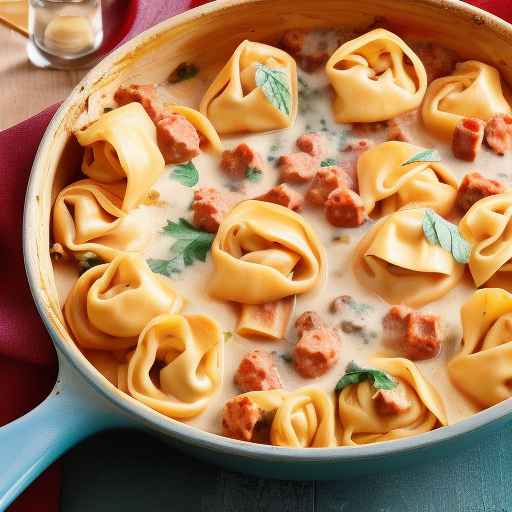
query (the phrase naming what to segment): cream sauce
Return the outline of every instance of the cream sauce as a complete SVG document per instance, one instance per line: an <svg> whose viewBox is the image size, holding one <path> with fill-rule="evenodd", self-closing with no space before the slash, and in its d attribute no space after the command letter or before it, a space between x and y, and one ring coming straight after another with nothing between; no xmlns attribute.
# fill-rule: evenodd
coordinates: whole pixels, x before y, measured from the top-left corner
<svg viewBox="0 0 512 512"><path fill-rule="evenodd" d="M286 389L290 390L310 384L332 391L350 360L364 366L372 356L395 355L382 341L381 320L390 306L357 282L351 270L354 247L370 226L371 221L356 229L337 229L328 224L321 209L306 206L302 214L320 238L327 252L328 264L327 277L321 288L297 297L296 304L285 339L275 342L250 340L236 335L237 311L233 305L214 299L208 295L208 278L213 271L210 258L204 263L196 263L172 278L175 288L188 300L184 311L205 313L216 319L225 331L235 333L225 344L223 384L202 414L187 422L198 428L217 433L221 433L221 416L224 403L239 392L232 380L242 357L251 350L261 348L275 353L275 360ZM347 144L364 137L381 143L385 138L385 130L362 136L355 134L349 125L335 124L331 111L331 93L323 71L310 74L300 71L299 117L292 128L278 132L222 138L226 149L234 148L239 142L245 142L258 151L268 163L262 180L257 183L243 181L243 187L235 192L238 183L232 182L219 170L218 157L204 152L193 161L201 177L196 188L205 186L217 188L227 194L236 193L240 199L256 197L278 183L279 176L275 163L280 155L296 151L295 141L303 132L322 131L328 136L330 148L329 156L341 160L349 157L342 151ZM477 411L452 385L447 374L446 363L458 350L461 337L460 308L475 288L467 274L460 285L439 300L424 307L423 311L439 314L442 320L443 351L436 359L417 362L419 369L443 397L450 423L455 423ZM343 319L363 323L366 335L342 333L342 352L338 363L323 376L312 380L302 378L285 359L298 339L292 323L304 310L316 310L332 327L339 327ZM147 258L166 258L173 240L160 232L168 219L175 221L181 217L191 220L190 206L194 191L169 178L173 166L169 166L154 186L164 204L154 206L143 205L128 214L143 224L151 237L143 256ZM441 153L443 163L449 167L459 181L470 170L482 170L487 177L509 182L509 159L497 156L486 148L482 148L475 163L467 163L453 158L450 147L430 136L418 122L411 129L411 139L414 144L428 148L435 148ZM364 317L346 307L343 313L334 314L329 311L330 302L339 295L350 295L359 303L369 304L369 311ZM55 269L63 304L71 282L77 277L64 266L59 264ZM161 87L167 97L185 97L186 88L193 88L197 97L197 79L176 85L177 91L168 85ZM335 38L335 32L327 32L321 37ZM346 235L349 240L335 241L340 234ZM210 81L201 77L202 89ZM333 45L330 39L326 44L329 48Z"/></svg>

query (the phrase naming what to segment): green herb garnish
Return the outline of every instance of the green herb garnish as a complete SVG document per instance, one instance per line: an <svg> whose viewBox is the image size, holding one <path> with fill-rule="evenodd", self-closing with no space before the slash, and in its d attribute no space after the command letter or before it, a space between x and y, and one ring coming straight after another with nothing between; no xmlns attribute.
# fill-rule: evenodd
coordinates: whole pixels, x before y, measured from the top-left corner
<svg viewBox="0 0 512 512"><path fill-rule="evenodd" d="M179 64L177 68L172 72L168 79L168 83L176 83L193 78L197 75L199 71L197 67L193 64L184 62Z"/></svg>
<svg viewBox="0 0 512 512"><path fill-rule="evenodd" d="M283 353L279 356L284 362L288 363L292 363L293 361L293 357L288 353Z"/></svg>
<svg viewBox="0 0 512 512"><path fill-rule="evenodd" d="M432 210L426 209L422 225L425 238L433 245L437 245L451 253L454 259L459 263L464 264L468 262L471 250L471 246L462 236L457 226L449 222Z"/></svg>
<svg viewBox="0 0 512 512"><path fill-rule="evenodd" d="M360 302L362 303L357 302L354 298L350 296L345 296L347 297L345 301L346 304L355 312L360 314L364 314L369 312L373 310L373 306L369 304Z"/></svg>
<svg viewBox="0 0 512 512"><path fill-rule="evenodd" d="M245 175L246 179L250 181L255 183L260 181L262 177L263 173L261 170L255 167L248 167L246 170Z"/></svg>
<svg viewBox="0 0 512 512"><path fill-rule="evenodd" d="M186 266L190 266L196 261L205 261L214 238L213 234L200 230L196 228L184 219L180 218L178 222L167 221L167 225L161 230L164 234L172 236L175 240L174 244L170 248L170 258L165 260L159 259L152 259L148 260L148 264L153 271L168 276L172 274L181 272Z"/></svg>
<svg viewBox="0 0 512 512"><path fill-rule="evenodd" d="M433 149L428 149L417 153L410 158L406 161L401 164L401 166L405 166L417 162L438 162L442 160L437 150Z"/></svg>
<svg viewBox="0 0 512 512"><path fill-rule="evenodd" d="M95 266L100 265L105 263L98 255L92 252L84 252L76 256L78 262L80 275L84 273Z"/></svg>
<svg viewBox="0 0 512 512"><path fill-rule="evenodd" d="M188 163L182 164L176 166L172 169L170 177L185 186L190 187L195 186L198 182L199 178L199 174L197 169L191 160Z"/></svg>
<svg viewBox="0 0 512 512"><path fill-rule="evenodd" d="M271 104L286 115L290 115L291 109L291 95L289 87L289 77L287 72L281 69L270 68L262 64L256 64L256 71L255 78L256 84L262 91Z"/></svg>
<svg viewBox="0 0 512 512"><path fill-rule="evenodd" d="M233 337L233 333L229 331L224 331L223 334L224 338L224 342L226 343Z"/></svg>
<svg viewBox="0 0 512 512"><path fill-rule="evenodd" d="M362 368L352 361L347 365L345 375L337 382L335 389L336 392L340 392L347 386L369 380L375 389L381 389L390 390L396 388L398 384L391 376L380 370L369 368Z"/></svg>
<svg viewBox="0 0 512 512"><path fill-rule="evenodd" d="M337 165L337 161L336 160L331 158L328 158L324 160L320 163L321 168L322 167L329 167Z"/></svg>

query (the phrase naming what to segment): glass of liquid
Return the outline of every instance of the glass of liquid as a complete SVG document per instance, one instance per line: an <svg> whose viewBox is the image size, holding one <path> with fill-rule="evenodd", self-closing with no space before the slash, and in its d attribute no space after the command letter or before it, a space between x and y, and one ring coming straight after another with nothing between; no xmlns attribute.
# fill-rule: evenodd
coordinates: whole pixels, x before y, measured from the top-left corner
<svg viewBox="0 0 512 512"><path fill-rule="evenodd" d="M70 69L88 67L94 59L94 55L102 43L103 35L101 5L101 0L29 0L29 30L30 36L27 46L27 51L30 61L38 67L51 67L59 69Z"/></svg>

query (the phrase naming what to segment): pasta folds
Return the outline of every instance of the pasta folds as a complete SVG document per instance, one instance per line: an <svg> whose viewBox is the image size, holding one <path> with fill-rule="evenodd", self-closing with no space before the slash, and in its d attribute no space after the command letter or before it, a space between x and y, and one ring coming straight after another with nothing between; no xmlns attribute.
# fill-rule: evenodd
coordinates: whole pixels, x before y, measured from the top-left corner
<svg viewBox="0 0 512 512"><path fill-rule="evenodd" d="M81 180L70 185L61 191L56 200L53 210L53 240L72 252L92 252L108 262L121 252L138 251L143 247L146 237L141 227L121 209L122 199L125 189L124 185L118 183L101 185L91 180Z"/></svg>
<svg viewBox="0 0 512 512"><path fill-rule="evenodd" d="M480 200L472 206L460 222L459 229L463 236L472 246L469 262L469 269L477 288L485 283L491 284L490 280L502 287L501 281L510 282L512 267L510 261L512 257L512 233L510 224L512 217L512 191L502 194L493 195Z"/></svg>
<svg viewBox="0 0 512 512"><path fill-rule="evenodd" d="M425 93L427 82L426 72L420 59L404 41L394 34L384 29L376 29L346 43L336 50L326 63L326 73L335 92L335 98L333 106L335 119L339 123L368 122L384 121L410 110L417 108L420 104Z"/></svg>
<svg viewBox="0 0 512 512"><path fill-rule="evenodd" d="M397 414L381 414L376 407L374 397L376 390L368 380L345 387L339 395L339 418L343 429L342 445L359 445L393 440L411 436L430 431L439 426L447 426L447 419L442 401L436 391L424 378L414 363L406 359L400 358L376 358L371 362L373 366L382 370L393 376L398 383L397 391L401 393L407 401L409 405L405 411Z"/></svg>
<svg viewBox="0 0 512 512"><path fill-rule="evenodd" d="M512 295L504 290L496 288L486 288L475 292L461 309L461 315L463 331L463 339L461 352L451 360L448 366L449 375L454 385L481 407L488 407L498 403L512 396Z"/></svg>
<svg viewBox="0 0 512 512"><path fill-rule="evenodd" d="M220 386L222 380L223 348L223 334L217 322L205 315L191 315L165 314L153 319L140 334L136 349L129 362L127 383L130 394L136 399L155 410L171 418L189 418L195 416L205 409L211 396ZM156 363L160 368L153 369Z"/></svg>
<svg viewBox="0 0 512 512"><path fill-rule="evenodd" d="M104 114L88 128L76 132L77 141L86 148L82 164L82 170L84 174L101 183L110 183L126 179L126 190L123 198L122 209L128 211L140 204L154 183L163 171L165 163L156 141L156 130L155 126L142 106L134 102L126 105Z"/></svg>
<svg viewBox="0 0 512 512"><path fill-rule="evenodd" d="M295 391L287 395L277 410L272 423L270 438L273 445L297 448L302 447L329 447L336 446L334 405L331 397L323 390L310 387L306 387Z"/></svg>
<svg viewBox="0 0 512 512"><path fill-rule="evenodd" d="M456 68L451 75L434 80L428 87L422 109L422 116L424 123L428 130L443 139L450 140L456 126L463 118L472 117L487 121L496 113L510 113L510 106L503 94L499 71L495 68L481 62L472 60L457 64Z"/></svg>
<svg viewBox="0 0 512 512"><path fill-rule="evenodd" d="M420 307L439 298L455 287L463 275L464 265L457 263L450 254L439 246L430 244L424 236L422 224L426 209L420 208L413 208L398 211L378 221L360 241L355 251L354 274L362 284L379 295L390 304L403 304L413 307Z"/></svg>
<svg viewBox="0 0 512 512"><path fill-rule="evenodd" d="M364 204L366 212L370 215L377 207L380 214L386 215L394 212L406 205L431 208L441 215L446 215L452 208L455 202L457 191L457 182L455 178L447 168L439 163L418 161L407 165L402 164L425 149L403 142L390 141L380 144L364 152L358 160L357 169L360 194Z"/></svg>
<svg viewBox="0 0 512 512"><path fill-rule="evenodd" d="M296 64L292 57L280 49L267 45L246 40L239 45L230 59L207 90L200 104L200 110L211 122L219 134L247 132L259 132L287 128L294 124L297 113L297 79ZM258 86L256 74L259 68L264 75L265 81L264 85Z"/></svg>
<svg viewBox="0 0 512 512"><path fill-rule="evenodd" d="M66 321L74 336L77 345L83 348L102 350L115 350L128 348L136 345L138 336L149 321L156 316L166 312L173 313L181 310L183 299L174 291L168 278L152 272L142 257L136 254L125 254L116 257L111 263L95 266L80 276L70 293L64 307L64 314Z"/></svg>
<svg viewBox="0 0 512 512"><path fill-rule="evenodd" d="M220 137L208 118L198 111L189 107L172 104L167 106L167 110L171 113L176 113L183 116L195 127L197 131L202 137L204 141L206 141L213 151L220 153L223 151L223 146Z"/></svg>
<svg viewBox="0 0 512 512"><path fill-rule="evenodd" d="M247 304L260 304L275 301L282 298L310 290L321 281L325 268L325 252L318 238L302 217L289 209L279 205L255 200L249 200L238 204L224 219L213 242L211 251L214 268L210 286L211 293L217 298Z"/></svg>

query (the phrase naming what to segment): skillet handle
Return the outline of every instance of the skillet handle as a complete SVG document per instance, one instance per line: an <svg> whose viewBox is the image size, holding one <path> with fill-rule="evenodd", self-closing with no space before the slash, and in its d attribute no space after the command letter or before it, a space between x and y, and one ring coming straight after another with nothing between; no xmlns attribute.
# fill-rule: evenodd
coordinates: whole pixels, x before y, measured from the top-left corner
<svg viewBox="0 0 512 512"><path fill-rule="evenodd" d="M60 357L59 375L54 388L48 397L34 409L20 418L0 428L0 510L4 510L39 474L68 449L92 434L109 428L133 426L128 418L91 387L76 370L74 370L64 358Z"/></svg>

